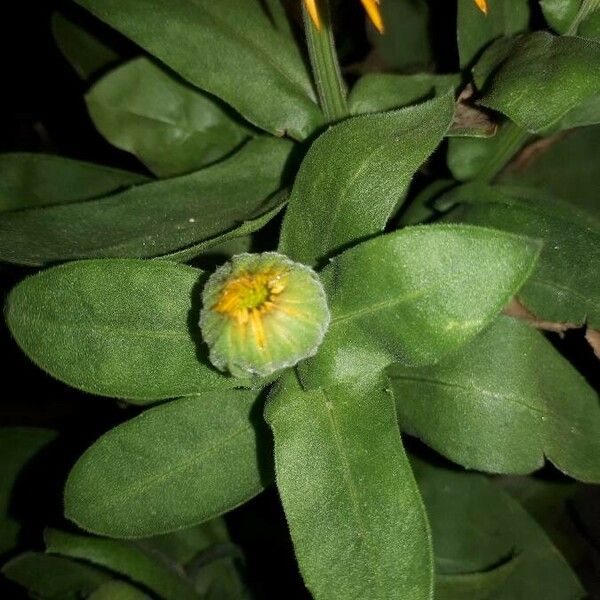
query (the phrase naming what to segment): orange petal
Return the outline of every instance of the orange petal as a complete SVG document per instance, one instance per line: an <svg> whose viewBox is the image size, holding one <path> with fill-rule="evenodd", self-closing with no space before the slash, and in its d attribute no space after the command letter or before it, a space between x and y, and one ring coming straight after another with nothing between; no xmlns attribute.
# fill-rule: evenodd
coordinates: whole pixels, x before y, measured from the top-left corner
<svg viewBox="0 0 600 600"><path fill-rule="evenodd" d="M379 6L380 4L380 0L361 0L362 3L370 19L380 34L384 33L384 25L381 13Z"/></svg>
<svg viewBox="0 0 600 600"><path fill-rule="evenodd" d="M488 10L487 0L474 0L479 9L485 14L486 14L487 16L489 8Z"/></svg>
<svg viewBox="0 0 600 600"><path fill-rule="evenodd" d="M306 8L317 30L320 30L321 26L321 22L316 2L316 0L304 0Z"/></svg>

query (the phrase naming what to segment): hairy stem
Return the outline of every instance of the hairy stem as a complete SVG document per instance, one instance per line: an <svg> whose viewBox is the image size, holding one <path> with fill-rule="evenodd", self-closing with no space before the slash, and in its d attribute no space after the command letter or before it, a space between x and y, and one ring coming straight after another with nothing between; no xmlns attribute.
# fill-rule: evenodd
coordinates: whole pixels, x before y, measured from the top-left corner
<svg viewBox="0 0 600 600"><path fill-rule="evenodd" d="M317 0L320 19L320 28L316 27L309 15L305 5L303 4L304 24L310 60L321 107L328 121L336 121L348 115L348 109L346 97L346 87L341 74L332 31L329 4L329 0Z"/></svg>

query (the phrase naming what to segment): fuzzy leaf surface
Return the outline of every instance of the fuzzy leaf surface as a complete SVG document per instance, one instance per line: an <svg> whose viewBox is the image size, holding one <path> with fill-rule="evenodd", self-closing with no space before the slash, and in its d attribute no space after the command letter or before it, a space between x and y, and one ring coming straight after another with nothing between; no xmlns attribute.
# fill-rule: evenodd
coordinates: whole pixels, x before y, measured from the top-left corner
<svg viewBox="0 0 600 600"><path fill-rule="evenodd" d="M458 188L446 195L447 200L460 203L445 220L491 227L544 241L540 258L532 275L519 294L520 301L537 317L547 321L572 323L578 325L586 322L591 327L600 328L600 281L597 275L600 258L600 225L597 220L567 203L547 197L516 197L520 190L505 190L474 184Z"/></svg>
<svg viewBox="0 0 600 600"><path fill-rule="evenodd" d="M531 132L539 132L551 126L579 104L600 93L600 43L575 37L555 36L547 32L538 31L530 34L518 36L512 39L502 39L493 44L483 55L473 70L477 87L483 91L482 105L503 113L520 126Z"/></svg>
<svg viewBox="0 0 600 600"><path fill-rule="evenodd" d="M398 598L409 600L428 600L432 593L432 560L427 520L396 425L393 403L381 385L377 392L354 382L332 389L303 392L296 381L283 387L270 398L265 415L274 433L276 479L304 582L316 600L390 600Z"/></svg>
<svg viewBox="0 0 600 600"><path fill-rule="evenodd" d="M308 73L292 37L275 29L259 0L228 0L226 7L211 0L77 0L78 4L132 40L195 86L220 98L232 106L251 123L275 135L289 134L296 139L303 139L321 123L322 115L316 103Z"/></svg>
<svg viewBox="0 0 600 600"><path fill-rule="evenodd" d="M27 552L16 557L4 565L1 570L2 575L8 579L27 589L32 596L46 600L78 600L87 596L100 586L109 581L112 577L100 569L62 557L53 556L37 552Z"/></svg>
<svg viewBox="0 0 600 600"><path fill-rule="evenodd" d="M420 438L437 451L465 467L495 473L526 474L542 468L546 456L559 470L581 481L600 482L600 408L598 396L579 373L552 346L539 331L515 319L500 317L495 323L460 352L433 366L419 368L391 367L388 372L391 379L401 426L407 432Z"/></svg>
<svg viewBox="0 0 600 600"><path fill-rule="evenodd" d="M249 500L261 491L271 478L270 464L263 451L268 444L260 414L260 405L256 411L257 392L238 390L225 392L207 392L193 397L176 400L148 410L105 434L82 455L69 475L65 490L65 515L87 531L117 538L139 538L171 532L207 521Z"/></svg>
<svg viewBox="0 0 600 600"><path fill-rule="evenodd" d="M487 571L511 558L512 567L503 580L493 582L484 598L488 600L579 600L585 597L585 592L573 571L541 527L517 502L488 479L475 473L459 472L431 465L421 460L413 460L412 465L431 523L437 575L453 575L479 571ZM465 588L462 597L471 599L471 589Z"/></svg>
<svg viewBox="0 0 600 600"><path fill-rule="evenodd" d="M357 116L331 128L314 142L303 161L295 181L282 229L279 251L298 261L314 265L335 254L349 245L383 230L388 220L403 198L416 171L440 143L451 123L454 111L454 100L450 94L413 107L387 113Z"/></svg>
<svg viewBox="0 0 600 600"><path fill-rule="evenodd" d="M511 0L507 2L488 2L488 13L484 14L473 5L473 0L458 0L458 13L457 38L461 69L467 69L478 56L482 50L497 38L516 34L526 30L529 24L530 12L527 0Z"/></svg>
<svg viewBox="0 0 600 600"><path fill-rule="evenodd" d="M116 147L134 154L158 177L168 177L187 173L220 159L231 151L250 135L250 130L244 126L214 98L191 87L170 74L146 57L139 57L110 72L94 85L85 97L88 110L95 126L106 139Z"/></svg>
<svg viewBox="0 0 600 600"><path fill-rule="evenodd" d="M332 382L340 383L352 376L370 376L396 361L411 365L432 364L459 348L484 329L521 287L533 268L539 248L536 242L489 229L470 227L442 227L435 225L411 227L373 239L341 254L322 273L332 315L330 327L317 355L299 365L303 386L314 387Z"/></svg>
<svg viewBox="0 0 600 600"><path fill-rule="evenodd" d="M21 348L38 366L65 383L91 393L125 399L139 404L216 389L221 390L259 383L254 379L243 380L227 377L208 365L198 326L200 296L204 278L203 271L166 261L146 261L115 259L68 263L27 278L13 289L7 301L6 320L13 336Z"/></svg>
<svg viewBox="0 0 600 600"><path fill-rule="evenodd" d="M118 169L47 154L23 153L0 153L0 212L71 203L90 199L114 193L134 185L147 182L149 178L143 175Z"/></svg>
<svg viewBox="0 0 600 600"><path fill-rule="evenodd" d="M291 142L270 138L261 138L250 141L228 159L190 174L133 187L120 193L94 200L49 207L0 213L0 259L13 263L34 266L70 260L102 257L145 258L168 254L218 236L271 209L267 199L281 187L282 173L292 147Z"/></svg>
<svg viewBox="0 0 600 600"><path fill-rule="evenodd" d="M152 591L165 600L197 600L198 596L195 592L191 581L166 563L130 542L100 538L65 532L49 528L44 534L46 551L50 554L63 556L92 563L98 566L120 574Z"/></svg>

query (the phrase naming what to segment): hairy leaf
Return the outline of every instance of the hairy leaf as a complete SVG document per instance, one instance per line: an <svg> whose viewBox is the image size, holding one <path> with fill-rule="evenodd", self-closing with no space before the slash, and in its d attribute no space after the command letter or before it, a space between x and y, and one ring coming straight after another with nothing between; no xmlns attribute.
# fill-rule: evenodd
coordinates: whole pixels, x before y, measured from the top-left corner
<svg viewBox="0 0 600 600"><path fill-rule="evenodd" d="M86 103L93 122L102 135L116 147L134 153L156 176L167 177L187 173L220 159L231 151L250 135L250 131L239 123L213 98L188 86L145 57L139 57L121 66L104 76L86 95Z"/></svg>
<svg viewBox="0 0 600 600"><path fill-rule="evenodd" d="M482 104L506 115L521 127L532 132L539 132L554 124L572 109L591 97L600 93L600 70L596 69L600 61L600 43L580 38L563 36L559 37L540 31L510 39L501 39L487 50L474 68L476 86L483 91Z"/></svg>
<svg viewBox="0 0 600 600"><path fill-rule="evenodd" d="M145 258L169 254L208 239L214 238L271 209L268 198L281 187L282 173L292 147L291 142L270 138L260 138L249 142L227 160L187 175L134 187L123 192L95 200L50 207L0 213L0 258L9 262L34 266L69 260L103 257Z"/></svg>
<svg viewBox="0 0 600 600"><path fill-rule="evenodd" d="M135 173L47 154L19 153L0 154L0 212L45 206L74 203L117 192L125 188L148 181L148 177Z"/></svg>
<svg viewBox="0 0 600 600"><path fill-rule="evenodd" d="M420 460L413 460L412 464L431 523L437 573L447 575L489 570L513 556L512 568L503 581L498 581L484 598L488 600L580 600L585 596L584 591L576 576L542 529L521 507L518 503L483 476L435 467ZM463 598L471 600L470 589L465 588Z"/></svg>
<svg viewBox="0 0 600 600"><path fill-rule="evenodd" d="M369 73L360 78L353 88L349 97L350 110L354 114L359 114L386 111L403 107L428 99L434 96L440 96L457 87L461 78L457 75L436 75L428 73L423 73L408 75L402 75L383 73Z"/></svg>
<svg viewBox="0 0 600 600"><path fill-rule="evenodd" d="M371 388L348 382L338 388L303 392L296 382L289 382L269 399L265 415L273 430L275 443L276 480L304 581L316 600L388 600L394 598L428 600L432 591L432 562L428 523L398 432L393 405L382 386L374 395Z"/></svg>
<svg viewBox="0 0 600 600"><path fill-rule="evenodd" d="M449 221L483 225L543 240L544 244L535 270L519 294L520 300L531 313L541 320L581 324L586 321L591 327L600 327L600 281L597 276L597 269L600 259L600 227L597 220L563 202L547 197L514 197L520 190L501 190L477 184L463 186L452 191L439 201L460 203L445 219Z"/></svg>
<svg viewBox="0 0 600 600"><path fill-rule="evenodd" d="M295 260L313 265L338 252L346 246L383 230L389 218L404 196L415 172L439 144L451 123L454 110L453 96L447 95L423 104L389 113L354 117L330 129L313 143L301 166L294 185L283 225L279 250Z"/></svg>
<svg viewBox="0 0 600 600"><path fill-rule="evenodd" d="M133 538L150 536L177 530L209 520L249 500L261 491L270 478L270 467L264 453L266 440L256 402L257 392L233 390L228 392L208 392L188 398L176 400L149 410L108 432L86 451L73 468L65 487L65 512L67 517L88 531L117 538Z"/></svg>
<svg viewBox="0 0 600 600"><path fill-rule="evenodd" d="M242 380L228 377L209 366L205 357L207 351L201 341L198 323L201 291L204 280L203 271L165 261L99 260L71 263L48 270L24 280L9 295L6 311L7 322L14 338L27 355L39 366L65 383L92 393L125 399L138 404L215 389L221 390L257 383L254 379Z"/></svg>
<svg viewBox="0 0 600 600"><path fill-rule="evenodd" d="M93 537L50 529L45 531L44 537L48 554L55 554L92 563L109 570L120 574L154 592L161 598L168 600L193 600L198 598L195 592L191 581L167 564L151 554L138 547L134 543Z"/></svg>
<svg viewBox="0 0 600 600"><path fill-rule="evenodd" d="M600 204L598 200L598 181L594 173L600 163L600 126L577 129L553 138L547 138L525 150L524 155L500 175L497 182L505 186L513 186L521 188L532 188L539 192L540 204L544 205L544 197L558 198L579 209L600 223Z"/></svg>
<svg viewBox="0 0 600 600"><path fill-rule="evenodd" d="M304 139L321 123L322 116L316 104L308 73L293 39L273 27L259 0L228 0L226 7L211 0L75 0L79 4L138 44L198 88L213 94L227 102L252 123L276 135L290 134L293 138Z"/></svg>
<svg viewBox="0 0 600 600"><path fill-rule="evenodd" d="M45 600L78 600L87 596L100 586L111 579L110 575L97 568L65 558L34 552L29 552L18 556L4 565L1 570L2 574L8 579L26 588L33 597L43 598Z"/></svg>
<svg viewBox="0 0 600 600"><path fill-rule="evenodd" d="M578 372L557 352L541 333L525 324L508 317L501 317L488 330L474 340L462 351L433 366L418 368L395 366L389 370L401 425L404 430L420 438L439 452L466 467L496 473L527 474L543 466L545 456L566 474L583 481L600 482L600 407L597 395Z"/></svg>
<svg viewBox="0 0 600 600"><path fill-rule="evenodd" d="M539 245L528 240L489 229L469 227L442 227L435 225L412 227L368 241L340 255L322 272L333 320L318 354L300 365L301 380L305 386L317 386L329 381L342 382L349 377L368 376L397 361L412 365L432 364L461 347L487 326L528 278L536 259Z"/></svg>
<svg viewBox="0 0 600 600"><path fill-rule="evenodd" d="M458 13L457 36L461 69L469 67L485 47L499 37L513 35L526 30L528 26L530 15L529 4L527 0L494 1L488 3L488 13L484 14L474 6L473 0L458 0Z"/></svg>

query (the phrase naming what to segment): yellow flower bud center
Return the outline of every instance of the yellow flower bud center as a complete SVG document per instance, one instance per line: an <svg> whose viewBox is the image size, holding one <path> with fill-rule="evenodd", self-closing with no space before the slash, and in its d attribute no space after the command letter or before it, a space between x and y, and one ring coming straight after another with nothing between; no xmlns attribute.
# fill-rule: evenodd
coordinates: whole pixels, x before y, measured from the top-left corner
<svg viewBox="0 0 600 600"><path fill-rule="evenodd" d="M235 320L242 326L249 321L269 312L276 307L277 297L284 291L287 281L287 276L285 272L277 270L270 270L265 272L253 273L243 273L228 281L223 288L216 303L213 308L216 312L226 315Z"/></svg>

